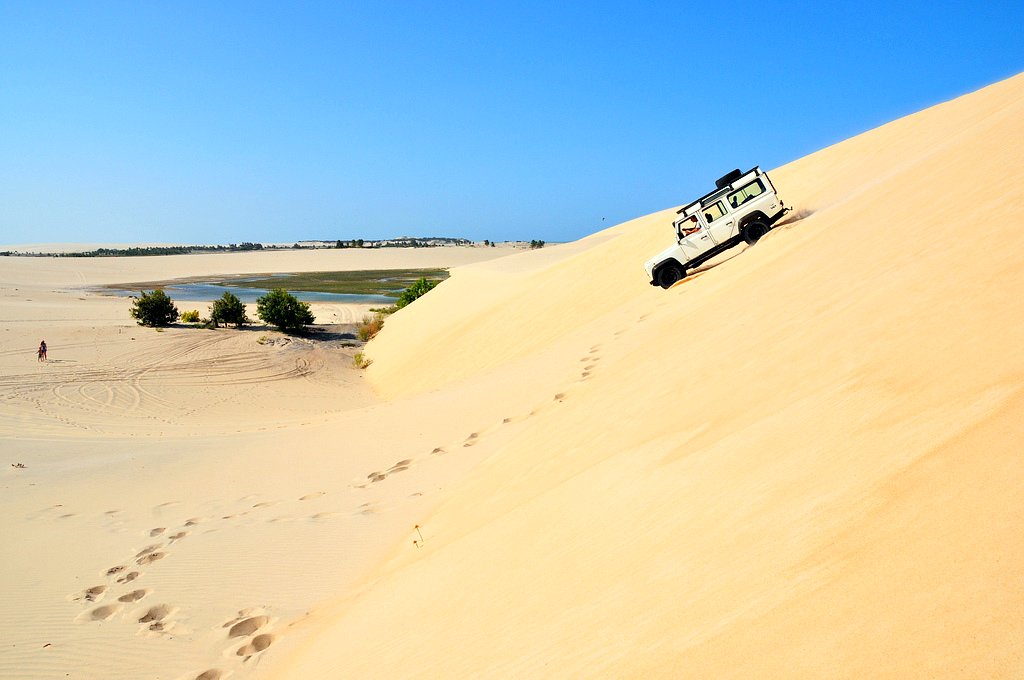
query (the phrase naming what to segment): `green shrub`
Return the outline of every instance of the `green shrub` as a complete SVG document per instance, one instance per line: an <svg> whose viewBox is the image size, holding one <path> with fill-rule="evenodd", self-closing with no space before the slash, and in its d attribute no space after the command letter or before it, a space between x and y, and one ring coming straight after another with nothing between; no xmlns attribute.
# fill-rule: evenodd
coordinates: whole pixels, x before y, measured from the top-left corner
<svg viewBox="0 0 1024 680"><path fill-rule="evenodd" d="M193 310L189 311L181 312L180 319L181 321L187 323L198 323L200 320L200 316L198 310Z"/></svg>
<svg viewBox="0 0 1024 680"><path fill-rule="evenodd" d="M394 306L400 309L406 306L431 290L438 284L438 281L431 281L425 278L420 278L402 293Z"/></svg>
<svg viewBox="0 0 1024 680"><path fill-rule="evenodd" d="M231 324L238 328L249 323L245 306L238 297L229 291L225 291L220 299L214 301L211 307L210 316L211 321L216 325L222 324L226 325Z"/></svg>
<svg viewBox="0 0 1024 680"><path fill-rule="evenodd" d="M265 322L275 326L284 333L297 333L302 331L305 325L312 324L315 320L308 304L300 301L283 289L277 288L257 299L257 316Z"/></svg>
<svg viewBox="0 0 1024 680"><path fill-rule="evenodd" d="M360 353L355 354L353 358L356 368L363 369L367 368L372 362L372 360L367 359L361 351Z"/></svg>
<svg viewBox="0 0 1024 680"><path fill-rule="evenodd" d="M139 298L134 299L130 312L132 317L136 319L140 325L157 327L166 326L176 321L179 316L178 310L171 299L160 288L149 292L141 291Z"/></svg>

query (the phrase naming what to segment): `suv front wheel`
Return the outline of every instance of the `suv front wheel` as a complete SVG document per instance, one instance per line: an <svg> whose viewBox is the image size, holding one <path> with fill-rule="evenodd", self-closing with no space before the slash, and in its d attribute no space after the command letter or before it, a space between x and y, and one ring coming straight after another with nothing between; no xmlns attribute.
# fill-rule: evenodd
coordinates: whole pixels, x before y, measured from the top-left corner
<svg viewBox="0 0 1024 680"><path fill-rule="evenodd" d="M667 289L679 281L684 277L685 271L678 265L674 263L665 266L660 269L658 275L658 283L663 289Z"/></svg>

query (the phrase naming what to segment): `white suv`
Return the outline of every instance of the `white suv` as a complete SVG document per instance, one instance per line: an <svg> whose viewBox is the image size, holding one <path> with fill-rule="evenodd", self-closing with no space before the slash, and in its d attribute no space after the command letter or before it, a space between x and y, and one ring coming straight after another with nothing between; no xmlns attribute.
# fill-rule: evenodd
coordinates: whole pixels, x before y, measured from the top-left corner
<svg viewBox="0 0 1024 680"><path fill-rule="evenodd" d="M754 244L789 210L778 197L768 175L756 167L746 172L733 171L716 181L716 189L679 210L680 217L673 222L677 243L646 262L644 266L652 284L668 288L686 276L687 271L740 243Z"/></svg>

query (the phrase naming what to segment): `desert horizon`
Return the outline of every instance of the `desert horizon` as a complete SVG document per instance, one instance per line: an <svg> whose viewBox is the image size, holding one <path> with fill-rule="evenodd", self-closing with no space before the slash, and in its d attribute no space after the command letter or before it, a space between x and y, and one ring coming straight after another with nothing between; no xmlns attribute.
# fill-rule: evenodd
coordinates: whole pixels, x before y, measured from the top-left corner
<svg viewBox="0 0 1024 680"><path fill-rule="evenodd" d="M1017 165L1024 154L1024 75L1018 75L766 170L791 213L754 245L730 249L666 290L648 284L642 262L670 244L676 210L696 195L574 241L532 250L472 247L310 250L104 258L0 257L0 472L4 578L0 582L0 678L155 678L174 680L329 678L1019 677L1024 671L1021 647L1024 400L1024 305L1017 291L1024 283L1024 188ZM450 267L450 278L391 317L367 345L339 340L373 305L313 302L317 322L335 333L287 335L260 323L249 329L146 328L128 316L129 301L90 292L93 287L243 274ZM985 227L977 230L951 208L967 196L984 203ZM34 353L41 338L50 348L44 363Z"/></svg>

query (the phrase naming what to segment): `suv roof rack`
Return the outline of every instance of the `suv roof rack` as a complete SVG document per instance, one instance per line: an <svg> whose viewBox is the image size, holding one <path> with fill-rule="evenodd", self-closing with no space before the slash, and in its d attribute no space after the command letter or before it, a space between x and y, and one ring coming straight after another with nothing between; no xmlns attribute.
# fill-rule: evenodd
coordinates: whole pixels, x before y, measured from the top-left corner
<svg viewBox="0 0 1024 680"><path fill-rule="evenodd" d="M687 205L678 210L676 214L681 214L687 211L696 205L700 204L706 199L722 191L723 189L730 188L731 183L740 178L758 170L760 166L756 166L745 172L740 172L739 169L734 170L720 178L716 182L716 188ZM724 184L720 184L725 180L730 180Z"/></svg>

